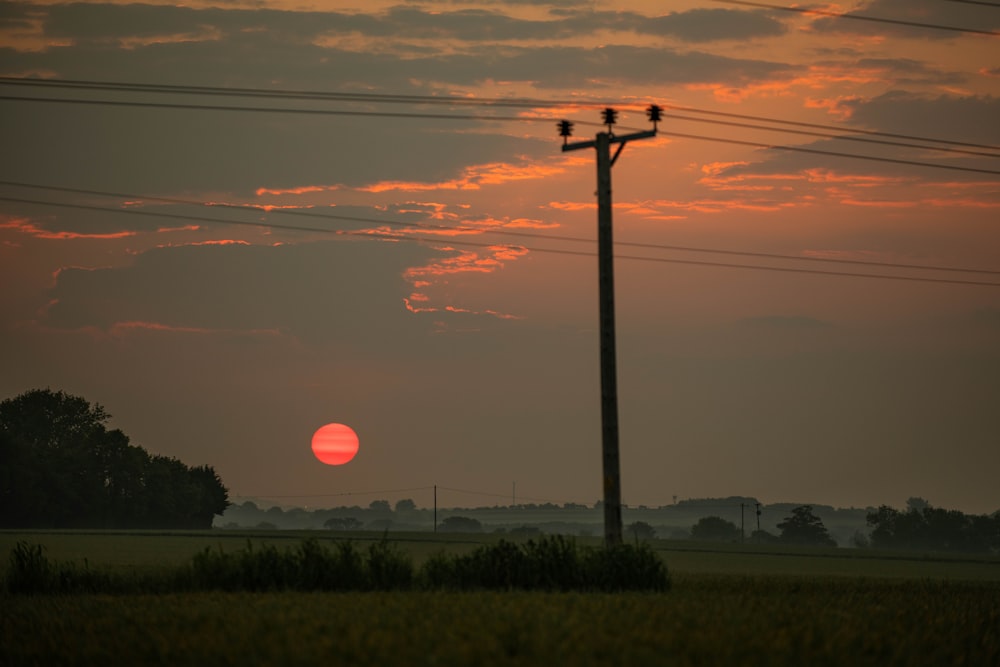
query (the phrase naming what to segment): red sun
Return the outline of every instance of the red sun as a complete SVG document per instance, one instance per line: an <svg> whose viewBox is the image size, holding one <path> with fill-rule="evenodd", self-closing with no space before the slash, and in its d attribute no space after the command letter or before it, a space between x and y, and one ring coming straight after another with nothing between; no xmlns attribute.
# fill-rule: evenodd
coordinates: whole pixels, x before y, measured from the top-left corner
<svg viewBox="0 0 1000 667"><path fill-rule="evenodd" d="M321 427L314 433L311 443L312 450L317 459L328 465L344 465L353 459L359 448L359 439L355 432L348 426L337 423L332 423Z"/></svg>

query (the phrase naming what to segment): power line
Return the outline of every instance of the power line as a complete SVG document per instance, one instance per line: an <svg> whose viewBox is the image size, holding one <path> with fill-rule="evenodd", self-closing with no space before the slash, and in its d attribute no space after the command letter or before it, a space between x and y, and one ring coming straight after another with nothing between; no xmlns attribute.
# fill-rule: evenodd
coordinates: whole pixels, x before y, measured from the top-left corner
<svg viewBox="0 0 1000 667"><path fill-rule="evenodd" d="M277 209L268 212L257 205L214 204L193 200L66 187L0 180L1 185L113 198L134 201L144 200L202 207L232 208L238 210L264 211L275 214L347 221L409 228L414 227L452 233L456 231L566 242L597 243L593 238L492 229L469 226L453 226L413 221L409 222L299 210ZM800 256L784 254L638 242L616 241L616 245L646 249L714 254L795 261L867 266L887 268L1000 275L1000 270L981 269L936 265L927 265L820 257ZM268 222L259 224L268 226Z"/></svg>
<svg viewBox="0 0 1000 667"><path fill-rule="evenodd" d="M677 120L699 122L761 130L780 132L864 143L919 149L992 158L1000 158L1000 154L983 152L942 146L935 146L876 139L860 136L855 136L814 131L762 126L745 123L688 117L671 114L662 114L662 118L671 118Z"/></svg>
<svg viewBox="0 0 1000 667"><path fill-rule="evenodd" d="M274 99L301 99L380 104L433 104L453 106L471 106L552 109L568 107L601 107L612 106L632 109L641 106L631 102L614 103L579 100L545 100L532 98L450 97L404 94L358 93L275 89L214 87L204 86L131 83L86 80L36 79L16 77L0 77L0 84L55 88L111 90L126 92L150 92L207 95L264 97ZM890 138L1000 151L1000 146L986 144L954 141L937 138L843 127L827 124L811 123L667 104L666 108L684 112L778 124ZM590 123L581 120L580 124L604 127L602 123ZM552 120L518 116L517 120Z"/></svg>
<svg viewBox="0 0 1000 667"><path fill-rule="evenodd" d="M725 138L674 132L659 129L658 134L683 138L734 144L760 148L848 158L913 166L928 167L983 174L1000 175L1000 170L989 169L939 163L933 163L877 156L873 156L796 146L772 144Z"/></svg>
<svg viewBox="0 0 1000 667"><path fill-rule="evenodd" d="M945 144L949 145L1000 151L1000 146L981 143L965 142L913 135L870 130L855 128L842 128L835 125L776 119L760 116L703 109L692 107L665 104L664 108L691 113L698 113L721 117L736 118L763 122L783 124L798 127L806 127L874 136Z"/></svg>
<svg viewBox="0 0 1000 667"><path fill-rule="evenodd" d="M283 107L259 107L224 105L192 104L114 100L105 100L68 98L13 96L2 95L0 100L111 106L142 108L158 108L184 110L223 111L232 111L256 113L283 113L307 115L379 117L390 118L419 118L423 119L492 121L551 122L549 118L518 116L492 116L465 114L447 114L412 112L385 112L365 110L325 109L310 109Z"/></svg>
<svg viewBox="0 0 1000 667"><path fill-rule="evenodd" d="M469 114L443 114L400 112L357 111L337 109L307 109L283 107L258 107L151 102L15 96L0 96L0 100L111 106L142 108L160 108L184 110L231 111L258 113L285 113L309 115L407 118L517 122L552 122L547 118L516 116L488 116ZM740 140L679 133L659 130L660 134L692 139L720 142L778 150L783 150L830 156L860 159L889 163L985 174L1000 175L1000 170L890 158L774 144L767 144ZM579 124L602 126L601 124L582 121Z"/></svg>
<svg viewBox="0 0 1000 667"><path fill-rule="evenodd" d="M996 8L1000 8L1000 3L990 2L983 0L947 0L945 1L954 2L968 4L972 4Z"/></svg>
<svg viewBox="0 0 1000 667"><path fill-rule="evenodd" d="M913 27L992 36L1000 36L1000 33L993 31L926 23L857 14L832 12L824 10L784 6L744 0L712 0L715 2L807 14L825 16L843 19L850 19Z"/></svg>
<svg viewBox="0 0 1000 667"><path fill-rule="evenodd" d="M470 495L487 497L510 498L510 494L505 494L471 491L440 486L436 487L440 490ZM561 501L550 499L536 498L518 495L518 500L525 500L557 504Z"/></svg>
<svg viewBox="0 0 1000 667"><path fill-rule="evenodd" d="M159 218L178 219L296 231L328 233L371 240L389 240L428 243L429 239L403 234L376 234L300 226L280 225L257 222L129 209L110 208L91 205L46 201L0 196L1 201L113 213L137 215ZM644 256L614 255L617 259L645 262L791 273L931 283L973 286L1000 287L1000 283L981 281L901 275L877 274L827 270L743 264ZM511 246L532 252L585 257L595 257L597 253L551 248L542 248L519 245ZM495 248L498 244L448 239L446 244L471 247Z"/></svg>
<svg viewBox="0 0 1000 667"><path fill-rule="evenodd" d="M239 497L255 497L264 499L283 498L309 498L340 497L358 495L372 495L401 493L430 490L434 488L433 486L425 486L423 487L415 487L400 489L383 490L373 491L351 491L334 493L316 494L255 494L252 496L243 495Z"/></svg>
<svg viewBox="0 0 1000 667"><path fill-rule="evenodd" d="M698 122L744 128L826 138L856 142L935 151L991 158L1000 158L1000 154L969 150L944 146L933 146L911 143L905 143L883 139L876 139L863 136L855 136L808 130L798 130L789 128L771 127L747 123L704 118L698 118L666 113L662 113L660 117L685 121Z"/></svg>
<svg viewBox="0 0 1000 667"><path fill-rule="evenodd" d="M200 86L184 84L155 84L88 80L40 79L0 76L0 83L45 88L63 88L128 92L144 92L178 94L207 95L326 101L414 104L527 108L547 108L571 106L580 107L602 107L607 105L606 101L590 101L579 99L562 101L517 97L470 97L348 92L232 87Z"/></svg>

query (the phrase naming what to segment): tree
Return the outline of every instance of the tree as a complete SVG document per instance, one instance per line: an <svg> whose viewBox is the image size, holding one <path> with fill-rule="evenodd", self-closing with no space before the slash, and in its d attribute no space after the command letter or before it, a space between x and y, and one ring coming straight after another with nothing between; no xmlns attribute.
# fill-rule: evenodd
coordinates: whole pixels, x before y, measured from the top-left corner
<svg viewBox="0 0 1000 667"><path fill-rule="evenodd" d="M776 526L781 532L779 538L782 542L800 544L830 546L837 546L836 541L831 538L821 519L815 516L810 505L803 505L793 509L792 514Z"/></svg>
<svg viewBox="0 0 1000 667"><path fill-rule="evenodd" d="M867 522L873 529L870 536L872 546L879 548L895 548L940 551L988 552L1000 549L1000 515L966 515L959 511L932 507L925 500L916 504L912 498L907 501L908 510L903 512L884 505L866 515Z"/></svg>
<svg viewBox="0 0 1000 667"><path fill-rule="evenodd" d="M654 539L656 535L655 529L651 525L646 522L641 521L637 521L630 524L626 527L626 533L631 536L637 541L645 541Z"/></svg>
<svg viewBox="0 0 1000 667"><path fill-rule="evenodd" d="M411 499L401 499L395 503L395 512L400 513L406 513L411 512L416 510L416 506L415 502Z"/></svg>
<svg viewBox="0 0 1000 667"><path fill-rule="evenodd" d="M477 519L459 516L454 516L446 518L442 522L440 528L441 532L462 533L475 533L482 532L482 525Z"/></svg>
<svg viewBox="0 0 1000 667"><path fill-rule="evenodd" d="M324 522L324 527L330 530L339 531L358 530L363 525L361 521L353 517L333 517Z"/></svg>
<svg viewBox="0 0 1000 667"><path fill-rule="evenodd" d="M214 515L223 513L228 505L228 491L211 466L191 468L174 459L150 456L143 448L132 445L122 430L106 428L111 416L98 404L91 404L81 397L47 389L33 390L0 402L0 527L163 527L210 528Z"/></svg>
<svg viewBox="0 0 1000 667"><path fill-rule="evenodd" d="M391 514L392 509L388 501L384 500L375 500L370 503L369 508L370 511L380 514Z"/></svg>
<svg viewBox="0 0 1000 667"><path fill-rule="evenodd" d="M708 516L700 519L691 529L691 537L698 540L729 541L738 540L741 536L739 528L733 523L716 516Z"/></svg>

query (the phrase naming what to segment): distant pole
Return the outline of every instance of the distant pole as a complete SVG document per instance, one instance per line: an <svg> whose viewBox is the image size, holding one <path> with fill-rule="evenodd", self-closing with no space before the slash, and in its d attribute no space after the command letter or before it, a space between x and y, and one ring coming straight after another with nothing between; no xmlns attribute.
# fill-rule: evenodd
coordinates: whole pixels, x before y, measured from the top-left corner
<svg viewBox="0 0 1000 667"><path fill-rule="evenodd" d="M619 136L614 135L612 128L617 119L617 111L609 108L601 112L609 131L597 133L594 141L567 143L574 124L563 120L557 125L564 140L563 152L587 148L596 148L598 213L598 264L601 394L602 452L605 542L609 546L623 543L616 368L615 315L614 300L611 168L628 141L656 136L656 124L660 119L660 108L653 104L646 113L654 125L654 130ZM613 157L610 151L610 145L619 144Z"/></svg>
<svg viewBox="0 0 1000 667"><path fill-rule="evenodd" d="M434 485L433 496L434 505L433 518L433 532L436 533L438 524L437 519L437 485Z"/></svg>
<svg viewBox="0 0 1000 667"><path fill-rule="evenodd" d="M745 543L745 532L744 511L745 503L741 502L740 504L741 510L741 543Z"/></svg>
<svg viewBox="0 0 1000 667"><path fill-rule="evenodd" d="M761 506L759 502L755 503L756 507L757 531L757 538L759 541L760 535L760 528Z"/></svg>

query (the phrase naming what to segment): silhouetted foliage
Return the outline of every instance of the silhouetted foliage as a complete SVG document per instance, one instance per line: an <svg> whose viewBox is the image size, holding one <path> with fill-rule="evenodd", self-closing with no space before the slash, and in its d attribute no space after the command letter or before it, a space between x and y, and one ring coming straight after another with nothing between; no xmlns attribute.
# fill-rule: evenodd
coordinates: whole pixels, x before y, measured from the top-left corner
<svg viewBox="0 0 1000 667"><path fill-rule="evenodd" d="M578 548L573 541L555 535L519 545L504 541L480 547L470 554L458 555L437 554L417 569L409 556L384 539L362 550L352 541L335 541L329 549L314 538L302 541L297 547L281 551L273 545L256 546L250 541L244 550L232 552L208 548L195 555L190 565L140 574L82 569L71 563L52 563L44 555L42 546L19 542L12 551L2 587L12 594L137 593L219 590L228 591L356 591L428 589L467 590L471 589L568 591L575 590L621 591L626 590L667 591L671 583L664 562L646 545L594 549Z"/></svg>
<svg viewBox="0 0 1000 667"><path fill-rule="evenodd" d="M324 527L331 530L347 531L348 530L358 530L362 527L363 523L359 520L353 517L334 517L324 522Z"/></svg>
<svg viewBox="0 0 1000 667"><path fill-rule="evenodd" d="M374 512L382 514L389 514L392 512L392 508L389 502L385 500L373 500L369 505L369 509Z"/></svg>
<svg viewBox="0 0 1000 667"><path fill-rule="evenodd" d="M458 590L481 589L504 590L547 590L551 591L594 590L608 591L639 590L663 591L670 587L668 571L662 560L646 545L621 545L596 549L579 548L573 541L561 536L548 536L519 545L502 540L493 545L485 545L466 555L437 555L427 561L419 575L425 587Z"/></svg>
<svg viewBox="0 0 1000 667"><path fill-rule="evenodd" d="M441 532L464 533L475 533L482 532L482 526L481 522L473 518L458 516L452 516L443 520L440 526Z"/></svg>
<svg viewBox="0 0 1000 667"><path fill-rule="evenodd" d="M394 510L398 513L405 513L417 510L415 502L411 499L401 499L395 503Z"/></svg>
<svg viewBox="0 0 1000 667"><path fill-rule="evenodd" d="M765 530L755 530L751 533L750 538L752 542L762 544L768 544L777 542L781 539L779 537Z"/></svg>
<svg viewBox="0 0 1000 667"><path fill-rule="evenodd" d="M716 516L708 516L700 519L691 529L691 538L700 540L727 541L738 540L740 537L740 529L733 523Z"/></svg>
<svg viewBox="0 0 1000 667"><path fill-rule="evenodd" d="M935 508L925 501L914 504L910 498L908 511L903 512L884 505L867 515L867 524L874 528L870 536L871 545L876 548L896 548L941 551L987 552L1000 551L1000 513L989 515L967 515L959 511Z"/></svg>
<svg viewBox="0 0 1000 667"><path fill-rule="evenodd" d="M209 528L215 515L223 513L228 505L228 491L210 465L190 468L174 458L150 455L142 448L129 444L129 438L118 429L106 429L110 416L100 405L88 403L84 398L47 390L32 390L0 403L0 527L120 527Z"/></svg>
<svg viewBox="0 0 1000 667"><path fill-rule="evenodd" d="M636 541L644 541L654 539L656 535L655 529L649 523L642 521L636 521L625 527L625 534Z"/></svg>
<svg viewBox="0 0 1000 667"><path fill-rule="evenodd" d="M837 546L836 541L831 538L821 519L815 516L810 505L803 505L793 509L792 514L776 526L781 532L779 538L781 542L808 545Z"/></svg>

